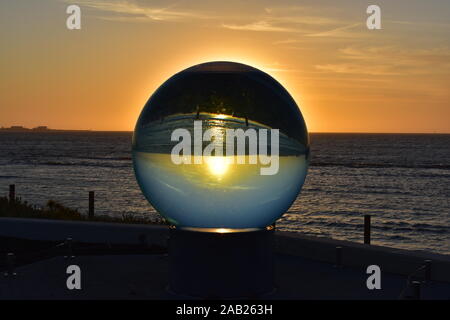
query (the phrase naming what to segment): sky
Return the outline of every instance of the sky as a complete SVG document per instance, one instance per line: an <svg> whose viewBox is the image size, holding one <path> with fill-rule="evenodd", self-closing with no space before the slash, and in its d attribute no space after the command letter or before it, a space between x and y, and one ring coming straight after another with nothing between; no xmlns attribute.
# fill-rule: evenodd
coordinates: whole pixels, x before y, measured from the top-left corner
<svg viewBox="0 0 450 320"><path fill-rule="evenodd" d="M286 88L297 102L310 132L450 133L450 0L405 0L387 1L375 0L303 1L229 0L225 1L203 0L180 1L66 0L1 0L0 5L0 126L22 125L28 127L45 125L51 128L132 131L146 101L161 84L174 74L190 66L207 61L224 60L245 63L269 73ZM75 3L81 7L81 30L68 30L66 7ZM366 8L373 3L381 8L381 30L368 30Z"/></svg>

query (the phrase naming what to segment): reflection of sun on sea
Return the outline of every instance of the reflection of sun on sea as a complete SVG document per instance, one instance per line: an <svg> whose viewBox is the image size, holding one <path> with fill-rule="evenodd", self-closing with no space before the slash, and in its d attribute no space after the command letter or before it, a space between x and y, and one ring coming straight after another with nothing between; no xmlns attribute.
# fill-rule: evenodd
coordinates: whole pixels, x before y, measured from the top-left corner
<svg viewBox="0 0 450 320"><path fill-rule="evenodd" d="M227 172L229 166L229 162L227 161L226 157L215 156L211 156L209 157L205 157L204 160L206 163L210 172L214 175L220 178L221 177Z"/></svg>
<svg viewBox="0 0 450 320"><path fill-rule="evenodd" d="M219 115L215 115L214 118L219 119L224 119L229 118L229 116L224 114L217 114Z"/></svg>

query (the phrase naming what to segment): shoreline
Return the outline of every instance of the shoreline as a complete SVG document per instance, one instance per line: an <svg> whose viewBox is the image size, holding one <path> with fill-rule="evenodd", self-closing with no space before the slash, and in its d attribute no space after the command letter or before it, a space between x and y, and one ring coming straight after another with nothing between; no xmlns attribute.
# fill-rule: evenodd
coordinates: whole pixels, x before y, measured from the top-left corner
<svg viewBox="0 0 450 320"><path fill-rule="evenodd" d="M106 130L84 129L49 129L45 130L25 129L20 129L0 128L0 133L58 133L124 133L133 134L134 130ZM309 134L316 135L450 135L450 133L442 132L309 132Z"/></svg>

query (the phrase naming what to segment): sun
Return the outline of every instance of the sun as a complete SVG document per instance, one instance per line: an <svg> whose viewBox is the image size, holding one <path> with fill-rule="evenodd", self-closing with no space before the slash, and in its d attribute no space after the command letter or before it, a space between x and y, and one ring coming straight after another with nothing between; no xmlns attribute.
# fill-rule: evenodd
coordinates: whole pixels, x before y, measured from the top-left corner
<svg viewBox="0 0 450 320"><path fill-rule="evenodd" d="M228 161L226 157L216 156L209 156L211 157L206 157L205 161L207 165L210 172L214 175L218 177L223 177L221 176L225 175L228 170L229 165Z"/></svg>

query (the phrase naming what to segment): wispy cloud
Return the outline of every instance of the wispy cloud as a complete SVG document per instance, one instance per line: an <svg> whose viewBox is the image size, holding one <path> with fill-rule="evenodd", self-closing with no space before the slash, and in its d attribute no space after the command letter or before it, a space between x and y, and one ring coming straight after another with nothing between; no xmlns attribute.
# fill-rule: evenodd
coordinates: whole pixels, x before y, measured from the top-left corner
<svg viewBox="0 0 450 320"><path fill-rule="evenodd" d="M391 71L390 66L382 65L375 66L369 65L363 65L344 63L334 64L316 65L316 69L323 71L338 73L356 74L375 75L400 75L400 73Z"/></svg>
<svg viewBox="0 0 450 320"><path fill-rule="evenodd" d="M158 7L146 6L130 1L119 0L119 1L108 0L104 1L80 0L62 0L63 2L76 4L101 11L105 13L112 13L115 15L110 15L99 17L102 19L120 21L175 21L185 19L208 19L212 18L211 15L201 14L197 12L179 9L177 9L175 4L163 7Z"/></svg>
<svg viewBox="0 0 450 320"><path fill-rule="evenodd" d="M234 30L249 31L282 32L299 32L296 29L287 27L278 26L274 25L267 21L258 21L251 23L237 25L239 24L222 24L222 27L228 29Z"/></svg>
<svg viewBox="0 0 450 320"><path fill-rule="evenodd" d="M277 32L285 32L310 33L319 32L321 27L329 27L343 23L338 19L318 14L310 7L288 6L290 7L284 7L264 8L263 13L259 13L252 17L253 21L248 21L247 16L238 23L223 23L221 27L234 30L256 31Z"/></svg>
<svg viewBox="0 0 450 320"><path fill-rule="evenodd" d="M416 21L396 20L384 20L384 23L396 24L400 25L415 26L421 28L426 27L426 26L435 28L436 27L442 27L446 28L450 27L450 23L438 22L428 21L424 22Z"/></svg>
<svg viewBox="0 0 450 320"><path fill-rule="evenodd" d="M291 14L292 15L274 16L270 16L271 21L279 23L287 23L297 25L303 25L320 26L335 25L343 22L342 21L335 19L327 17L319 16L315 16L302 14L302 15L295 16Z"/></svg>
<svg viewBox="0 0 450 320"><path fill-rule="evenodd" d="M306 35L309 37L331 37L348 38L352 38L364 36L362 34L357 32L351 31L351 30L356 28L362 26L362 23L352 23L354 24L350 24L343 26L339 27L329 30L313 33Z"/></svg>
<svg viewBox="0 0 450 320"><path fill-rule="evenodd" d="M399 63L406 60L410 62L420 63L441 62L448 62L450 59L450 48L446 47L439 47L423 49L412 49L404 48L393 45L387 46L377 46L361 47L351 46L340 49L341 57L352 59L375 59L388 56L396 58L402 61L397 61L394 63Z"/></svg>
<svg viewBox="0 0 450 320"><path fill-rule="evenodd" d="M288 73L297 72L301 72L301 70L292 68L287 65L278 63L277 61L273 63L264 66L266 67L263 69L269 72L290 72Z"/></svg>
<svg viewBox="0 0 450 320"><path fill-rule="evenodd" d="M341 63L315 65L315 69L327 72L355 74L378 75L409 75L447 73L450 71L450 49L446 47L423 49L410 49L393 46L383 46L361 47L350 46L340 49L337 58L344 61Z"/></svg>
<svg viewBox="0 0 450 320"><path fill-rule="evenodd" d="M273 42L273 44L277 45L294 44L300 43L303 41L299 39L294 39L290 38L290 39L281 40Z"/></svg>
<svg viewBox="0 0 450 320"><path fill-rule="evenodd" d="M131 0L59 0L66 3L77 4L83 7L95 10L99 12L95 17L102 20L125 22L186 21L205 20L214 21L211 26L240 31L269 32L290 33L309 34L309 36L333 36L349 27L335 28L330 31L322 31L325 27L326 29L346 23L335 18L323 15L313 7L291 6L284 6L254 9L255 14L235 15L237 14L208 12L206 8L185 7L182 3L174 3L167 5L158 5L153 2L149 3ZM217 21L223 22L217 25Z"/></svg>

